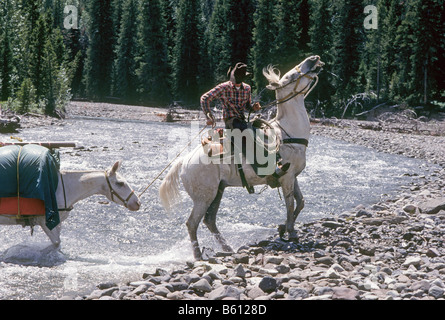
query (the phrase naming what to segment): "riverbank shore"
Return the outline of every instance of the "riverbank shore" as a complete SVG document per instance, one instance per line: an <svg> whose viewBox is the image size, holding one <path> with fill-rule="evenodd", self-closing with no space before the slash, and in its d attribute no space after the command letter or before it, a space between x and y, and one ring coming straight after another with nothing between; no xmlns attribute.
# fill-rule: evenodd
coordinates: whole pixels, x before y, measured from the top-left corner
<svg viewBox="0 0 445 320"><path fill-rule="evenodd" d="M100 283L94 291L87 295L75 298L81 300L219 300L223 299L248 300L440 300L445 299L445 248L444 244L445 224L445 136L383 130L354 121L314 122L311 133L365 146L383 152L413 157L436 165L428 175L414 177L410 185L403 186L396 196L368 206L360 205L347 212L339 212L331 217L303 224L297 222L296 230L300 240L294 242L281 239L276 236L239 249L235 254L216 253L203 262L190 261L172 270L148 270L140 278L128 283ZM167 110L103 104L75 103L66 109L68 116L119 118L159 121L165 121ZM190 119L199 119L198 111L184 115ZM439 123L434 122L435 129Z"/></svg>

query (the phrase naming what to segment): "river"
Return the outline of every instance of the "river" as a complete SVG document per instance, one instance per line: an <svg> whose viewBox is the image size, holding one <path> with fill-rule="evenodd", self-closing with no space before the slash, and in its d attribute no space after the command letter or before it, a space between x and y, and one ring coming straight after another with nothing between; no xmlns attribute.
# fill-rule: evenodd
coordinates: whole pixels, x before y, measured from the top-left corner
<svg viewBox="0 0 445 320"><path fill-rule="evenodd" d="M126 209L113 203L103 204L106 199L100 196L94 196L79 203L62 226L62 250L45 254L43 250L51 243L40 228L36 227L31 237L30 228L0 226L0 299L59 299L63 297L74 297L91 292L98 283L112 281L123 283L140 279L143 272L153 271L157 266L168 269L193 258L185 225L192 204L183 190L184 202L172 213L166 213L161 206L158 196L160 181L156 181L142 198L142 209L137 212L130 212ZM107 169L117 160L123 159L121 173L136 191L142 191L197 132L197 126L188 124L77 118L66 120L65 125L25 129L16 135L25 140L58 141L77 141L83 148L61 150L61 170ZM298 221L307 221L349 210L360 204L371 204L386 196L399 192L402 185L409 185L415 175L424 175L429 166L418 160L380 153L370 149L313 135L308 153L308 167L299 177L301 189L306 199L306 206ZM256 187L257 194L249 195L246 190L235 188L226 190L218 216L218 226L234 249L265 238L276 233L276 227L285 221L285 207L276 190L267 189L260 193L261 187ZM206 228L201 225L198 236L202 245L218 251L218 246ZM9 135L2 134L0 141L9 141ZM194 146L200 142L196 139Z"/></svg>

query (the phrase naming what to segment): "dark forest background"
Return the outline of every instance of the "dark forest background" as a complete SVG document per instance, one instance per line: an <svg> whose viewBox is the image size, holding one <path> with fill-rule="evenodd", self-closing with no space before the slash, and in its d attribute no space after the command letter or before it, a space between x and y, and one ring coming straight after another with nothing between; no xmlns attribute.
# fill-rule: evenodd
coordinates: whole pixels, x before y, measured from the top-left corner
<svg viewBox="0 0 445 320"><path fill-rule="evenodd" d="M326 65L318 86L308 99L317 116L341 116L349 102L354 101L346 114L350 116L364 109L383 103L403 104L409 107L421 106L435 110L444 110L444 87L445 71L444 56L445 42L444 0L89 0L0 0L0 100L2 105L20 112L37 111L52 115L62 110L67 102L73 98L153 106L169 106L174 100L185 106L198 108L200 96L219 82L226 81L229 67L240 61L248 64L253 76L248 82L254 87L254 97L266 101L274 97L265 90L261 96L256 96L266 85L262 72L262 68L272 63L284 73L310 55L319 54ZM378 29L366 29L363 22L368 15L363 9L368 5L375 5L378 10ZM75 6L77 12L65 10L67 5Z"/></svg>

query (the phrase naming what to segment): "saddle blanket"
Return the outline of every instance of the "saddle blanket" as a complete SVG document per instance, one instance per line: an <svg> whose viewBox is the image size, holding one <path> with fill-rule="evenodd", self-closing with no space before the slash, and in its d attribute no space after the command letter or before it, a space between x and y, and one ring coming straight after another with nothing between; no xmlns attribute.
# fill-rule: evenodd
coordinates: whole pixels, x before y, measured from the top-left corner
<svg viewBox="0 0 445 320"><path fill-rule="evenodd" d="M0 215L16 215L20 214L22 216L45 216L45 206L44 201L38 199L34 199L11 197L13 198L0 198Z"/></svg>
<svg viewBox="0 0 445 320"><path fill-rule="evenodd" d="M41 213L41 206L43 201L46 220L46 226L51 230L60 223L58 207L56 197L56 192L58 185L58 173L60 169L60 161L58 153L41 146L36 145L14 146L0 147L0 198L2 198L3 210L14 205L9 198L15 198L16 207L14 214L23 215L29 214L34 215ZM21 201L17 199L19 198L36 199L41 201L39 205L34 201L27 200Z"/></svg>

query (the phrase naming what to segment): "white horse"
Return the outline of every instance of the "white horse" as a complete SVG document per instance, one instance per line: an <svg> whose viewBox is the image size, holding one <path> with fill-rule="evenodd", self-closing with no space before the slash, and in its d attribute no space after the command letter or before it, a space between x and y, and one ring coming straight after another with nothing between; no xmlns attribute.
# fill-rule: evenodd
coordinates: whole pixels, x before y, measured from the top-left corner
<svg viewBox="0 0 445 320"><path fill-rule="evenodd" d="M290 167L286 174L279 179L283 192L287 209L287 219L285 224L278 228L282 237L287 231L289 238L296 238L294 227L295 221L304 206L304 200L298 184L297 177L304 169L306 165L306 153L307 145L310 135L310 122L305 108L304 99L312 83L324 65L319 56L313 56L308 58L281 78L280 73L270 66L262 71L269 82L268 89L276 91L277 115L270 123L279 141L279 150L283 164L290 163ZM235 164L204 164L198 160L205 156L203 149L200 145L192 152L176 162L164 180L160 188L160 198L164 207L168 210L176 203L180 195L179 191L180 177L185 189L193 201L193 208L190 216L186 224L189 234L195 259L202 260L202 254L198 244L197 231L200 222L204 217L204 222L217 239L224 251L234 252L216 227L216 216L225 187L242 187L242 181ZM243 165L246 179L250 186L266 184L266 179L258 177L250 165Z"/></svg>
<svg viewBox="0 0 445 320"><path fill-rule="evenodd" d="M58 186L56 192L56 197L59 210L60 222L54 229L50 230L46 225L46 221L45 216L18 217L14 215L0 215L0 225L16 225L29 226L33 227L39 225L50 239L54 248L58 248L61 242L60 237L61 227L61 223L68 218L70 212L76 203L93 195L98 194L106 196L111 201L124 206L132 211L136 211L140 209L141 204L139 198L127 182L117 171L120 169L121 161L117 161L108 171L60 171L58 179Z"/></svg>

